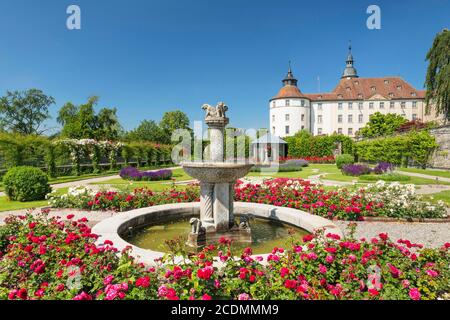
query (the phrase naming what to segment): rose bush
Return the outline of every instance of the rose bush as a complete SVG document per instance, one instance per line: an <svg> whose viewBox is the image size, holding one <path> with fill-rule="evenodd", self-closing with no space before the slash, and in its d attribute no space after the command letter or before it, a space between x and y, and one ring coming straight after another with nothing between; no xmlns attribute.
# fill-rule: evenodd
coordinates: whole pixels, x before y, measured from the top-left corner
<svg viewBox="0 0 450 320"><path fill-rule="evenodd" d="M364 217L374 217L383 216L399 218L443 218L447 216L444 202L433 204L423 201L420 196L416 194L414 185L402 185L398 183L388 184L382 181L353 190L344 188L336 190L326 190L320 185L316 185L301 179L278 178L266 180L260 184L240 179L235 186L235 201L259 203L299 209L330 219L353 220L364 220ZM55 208L75 208L89 210L105 210L124 211L151 206L171 203L199 201L199 187L193 185L188 187L183 191L176 190L161 192L155 192L142 188L130 193L126 191L107 191L95 192L85 188L79 188L71 189L68 194L50 196L49 203Z"/></svg>
<svg viewBox="0 0 450 320"><path fill-rule="evenodd" d="M135 189L132 193L125 191L94 191L88 188L82 187L70 188L68 193L63 195L51 195L49 198L49 203L52 207L59 208L74 208L88 210L110 210L122 212L134 209L158 205L174 203L199 201L199 190L196 186L188 188L184 191L172 190L161 192L152 192L151 190L144 188Z"/></svg>
<svg viewBox="0 0 450 320"><path fill-rule="evenodd" d="M304 210L330 219L355 220L362 220L366 217L382 216L412 218L439 218L446 217L446 209L443 202L433 205L424 201L416 194L414 185L402 185L398 183L387 184L382 181L352 190L344 188L327 192L321 185L316 185L301 179L278 178L265 181L261 184L247 183L240 181L235 188L235 201L252 202L287 207Z"/></svg>
<svg viewBox="0 0 450 320"><path fill-rule="evenodd" d="M378 238L357 240L352 237L341 239L338 235L318 233L306 236L302 239L292 238L286 248L275 248L267 257L264 266L262 257L254 257L249 247L241 253L232 252L230 241L224 238L175 265L171 253L152 267L145 266L131 257L128 247L119 254L111 241L105 240L100 246L95 243L98 237L92 233L85 218L75 221L69 215L65 221L55 218L49 218L44 214L36 216L30 215L9 218L5 226L0 227L0 299L21 300L42 300L59 299L90 300L159 299L163 300L256 299L410 299L414 300L448 298L450 290L449 242L438 249L426 249L407 240L391 241L387 234L380 234ZM215 261L223 262L220 266Z"/></svg>

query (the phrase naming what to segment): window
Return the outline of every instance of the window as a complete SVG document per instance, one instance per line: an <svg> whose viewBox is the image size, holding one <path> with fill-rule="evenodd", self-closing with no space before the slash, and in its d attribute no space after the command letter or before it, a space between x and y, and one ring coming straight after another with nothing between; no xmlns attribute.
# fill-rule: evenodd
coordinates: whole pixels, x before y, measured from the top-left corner
<svg viewBox="0 0 450 320"><path fill-rule="evenodd" d="M348 115L348 123L352 123L353 121L353 115Z"/></svg>
<svg viewBox="0 0 450 320"><path fill-rule="evenodd" d="M342 110L343 106L343 104L342 103L338 103L338 109L341 110Z"/></svg>
<svg viewBox="0 0 450 320"><path fill-rule="evenodd" d="M413 101L412 104L412 108L417 108L417 101Z"/></svg>
<svg viewBox="0 0 450 320"><path fill-rule="evenodd" d="M359 110L363 110L363 102L359 102L358 105Z"/></svg>
<svg viewBox="0 0 450 320"><path fill-rule="evenodd" d="M394 97L394 93L391 92L388 94L390 98L393 98Z"/></svg>
<svg viewBox="0 0 450 320"><path fill-rule="evenodd" d="M384 84L389 84L389 80L385 79L384 82Z"/></svg>
<svg viewBox="0 0 450 320"><path fill-rule="evenodd" d="M363 123L363 114L359 114L358 117L358 121L359 123Z"/></svg>
<svg viewBox="0 0 450 320"><path fill-rule="evenodd" d="M322 128L318 128L318 132L317 130L318 135L321 135L322 133Z"/></svg>
<svg viewBox="0 0 450 320"><path fill-rule="evenodd" d="M343 117L342 115L338 115L338 123L342 123Z"/></svg>
<svg viewBox="0 0 450 320"><path fill-rule="evenodd" d="M349 110L353 109L353 103L351 102L348 103L348 108Z"/></svg>
<svg viewBox="0 0 450 320"><path fill-rule="evenodd" d="M343 133L343 129L342 128L338 128L338 134L342 134Z"/></svg>
<svg viewBox="0 0 450 320"><path fill-rule="evenodd" d="M351 135L349 136L353 135L353 128L348 128L348 135Z"/></svg>
<svg viewBox="0 0 450 320"><path fill-rule="evenodd" d="M275 126L273 126L272 128L272 132L275 136Z"/></svg>
<svg viewBox="0 0 450 320"><path fill-rule="evenodd" d="M406 102L402 101L404 102L401 102L401 107L403 110L406 106Z"/></svg>
<svg viewBox="0 0 450 320"><path fill-rule="evenodd" d="M302 125L301 128L301 130L304 130L304 127L306 126Z"/></svg>
<svg viewBox="0 0 450 320"><path fill-rule="evenodd" d="M276 102L274 100L272 103L273 108L274 107L276 107Z"/></svg>
<svg viewBox="0 0 450 320"><path fill-rule="evenodd" d="M285 134L289 134L290 129L289 126L285 126Z"/></svg>
<svg viewBox="0 0 450 320"><path fill-rule="evenodd" d="M380 102L380 107L379 105L380 109L384 109L384 102Z"/></svg>
<svg viewBox="0 0 450 320"><path fill-rule="evenodd" d="M375 92L376 91L376 87L374 86L372 86L371 89L371 91Z"/></svg>
<svg viewBox="0 0 450 320"><path fill-rule="evenodd" d="M317 121L320 125L321 124L323 120L323 116L322 115L318 115Z"/></svg>
<svg viewBox="0 0 450 320"><path fill-rule="evenodd" d="M272 122L275 122L275 115L272 115Z"/></svg>
<svg viewBox="0 0 450 320"><path fill-rule="evenodd" d="M412 114L412 120L417 120L417 114Z"/></svg>
<svg viewBox="0 0 450 320"><path fill-rule="evenodd" d="M303 122L305 120L305 116L303 113L301 116L301 121Z"/></svg>
<svg viewBox="0 0 450 320"><path fill-rule="evenodd" d="M289 121L290 119L290 115L289 114L285 114L285 121Z"/></svg>
<svg viewBox="0 0 450 320"><path fill-rule="evenodd" d="M301 105L302 107L305 106L305 100L301 100Z"/></svg>
<svg viewBox="0 0 450 320"><path fill-rule="evenodd" d="M322 103L318 103L318 110L322 110Z"/></svg>
<svg viewBox="0 0 450 320"><path fill-rule="evenodd" d="M374 104L375 103L371 102L369 104L369 109L373 109L374 108Z"/></svg>
<svg viewBox="0 0 450 320"><path fill-rule="evenodd" d="M391 101L390 104L390 109L393 109L395 106L395 102Z"/></svg>
<svg viewBox="0 0 450 320"><path fill-rule="evenodd" d="M412 92L411 95L412 97L416 97L417 96L416 92Z"/></svg>
<svg viewBox="0 0 450 320"><path fill-rule="evenodd" d="M285 103L286 106L290 106L290 100L286 100Z"/></svg>
<svg viewBox="0 0 450 320"><path fill-rule="evenodd" d="M402 88L402 86L400 85L399 86L398 84L397 89L399 92Z"/></svg>

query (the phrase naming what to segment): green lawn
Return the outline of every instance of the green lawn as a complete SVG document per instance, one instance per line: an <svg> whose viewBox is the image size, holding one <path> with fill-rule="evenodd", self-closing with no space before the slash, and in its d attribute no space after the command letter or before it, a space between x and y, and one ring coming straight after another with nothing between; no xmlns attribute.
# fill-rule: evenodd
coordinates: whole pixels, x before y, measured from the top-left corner
<svg viewBox="0 0 450 320"><path fill-rule="evenodd" d="M450 190L445 190L447 191L441 191L441 192L425 196L424 195L424 199L428 200L435 203L441 200L445 202L448 205L446 206L450 206Z"/></svg>
<svg viewBox="0 0 450 320"><path fill-rule="evenodd" d="M427 169L409 168L400 168L397 170L407 172L424 174L432 176L441 177L450 178L450 170L435 170Z"/></svg>
<svg viewBox="0 0 450 320"><path fill-rule="evenodd" d="M171 181L133 181L127 180L120 178L112 179L100 182L91 183L97 185L109 185L114 188L121 190L131 190L137 188L141 188L145 187L150 189L153 191L161 191L173 188L174 186ZM193 178L186 174L182 168L173 170L173 179L176 181L183 181L192 180ZM182 189L186 187L180 186L176 187Z"/></svg>
<svg viewBox="0 0 450 320"><path fill-rule="evenodd" d="M7 196L0 196L0 212L6 211L17 210L33 208L48 206L48 200L44 200L28 202L10 201ZM56 190L55 193L60 194L62 194L67 193L68 189L69 188L63 188Z"/></svg>

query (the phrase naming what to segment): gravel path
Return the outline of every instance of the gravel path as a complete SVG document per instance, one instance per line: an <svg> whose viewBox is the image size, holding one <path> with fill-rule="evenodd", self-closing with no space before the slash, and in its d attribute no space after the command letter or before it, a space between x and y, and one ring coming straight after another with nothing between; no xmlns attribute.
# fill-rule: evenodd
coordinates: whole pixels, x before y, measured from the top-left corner
<svg viewBox="0 0 450 320"><path fill-rule="evenodd" d="M370 239L377 236L381 233L388 233L389 237L394 240L403 239L407 239L413 242L422 244L426 247L440 247L445 243L450 241L450 223L436 223L402 222L365 222L357 222L356 236L358 239L363 237ZM346 228L349 222L347 221L335 221L334 223L339 226L346 235L348 231Z"/></svg>

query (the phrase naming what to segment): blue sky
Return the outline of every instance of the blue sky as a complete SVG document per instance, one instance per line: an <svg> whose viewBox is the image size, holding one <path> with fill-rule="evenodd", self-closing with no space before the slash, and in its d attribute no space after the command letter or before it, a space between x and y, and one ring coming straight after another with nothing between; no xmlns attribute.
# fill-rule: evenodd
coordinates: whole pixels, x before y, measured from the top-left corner
<svg viewBox="0 0 450 320"><path fill-rule="evenodd" d="M51 107L53 119L48 122L48 127L56 127L56 112L65 102L82 103L92 94L101 96L100 106L117 107L119 116L125 129L132 129L143 119L159 120L165 111L179 109L185 111L192 120L200 120L203 114L200 107L203 103L213 104L223 100L230 106L231 125L243 128L266 127L268 122L268 100L277 93L287 69L288 60L292 60L293 71L299 80L299 87L304 92L318 92L317 76L320 76L321 91L331 91L337 83L342 72L347 51L348 39L352 41L355 64L360 76L370 77L399 75L418 89L423 88L426 67L425 56L436 33L450 25L450 0L405 1L343 0L339 1L259 0L150 0L70 0L0 0L0 95L9 90L38 88L55 97L57 104ZM66 8L71 4L80 5L82 14L82 30L69 31L66 27ZM366 28L367 6L377 4L381 9L381 30L370 30Z"/></svg>

